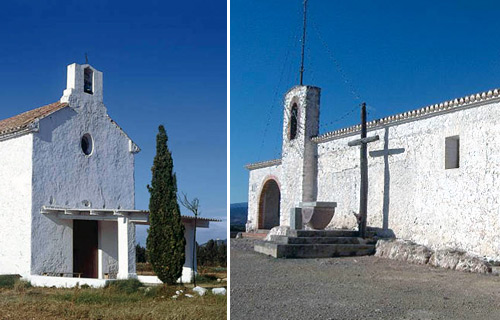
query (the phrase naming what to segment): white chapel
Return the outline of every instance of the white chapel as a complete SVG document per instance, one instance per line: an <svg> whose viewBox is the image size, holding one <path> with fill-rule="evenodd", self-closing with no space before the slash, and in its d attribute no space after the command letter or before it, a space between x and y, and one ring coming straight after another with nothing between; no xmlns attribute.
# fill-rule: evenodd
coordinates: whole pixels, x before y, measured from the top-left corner
<svg viewBox="0 0 500 320"><path fill-rule="evenodd" d="M451 248L495 260L500 259L500 198L498 194L500 178L500 89L472 94L367 122L368 135L380 138L368 145L368 226L382 235L412 241L435 250ZM360 206L360 150L348 144L360 136L361 124L323 133L319 132L321 88L301 84L292 88L285 94L283 110L282 153L279 159L249 164L249 188L247 232L264 232L277 226L301 229L303 224L296 225L296 213L304 215L304 211L330 212L327 221L319 229L357 230L356 214Z"/></svg>
<svg viewBox="0 0 500 320"><path fill-rule="evenodd" d="M88 64L80 65L75 63L67 66L67 86L59 101L0 121L0 236L0 274L18 274L31 281L35 285L61 286L68 287L84 283L96 287L102 286L112 279L124 279L137 277L135 261L135 224L148 224L148 211L135 210L134 156L141 150L124 131L109 117L103 101L103 74ZM182 277L183 283L191 280L194 221L192 217L183 216L182 220L186 228L186 260ZM211 219L198 219L198 227L207 228ZM145 279L154 282L158 279Z"/></svg>

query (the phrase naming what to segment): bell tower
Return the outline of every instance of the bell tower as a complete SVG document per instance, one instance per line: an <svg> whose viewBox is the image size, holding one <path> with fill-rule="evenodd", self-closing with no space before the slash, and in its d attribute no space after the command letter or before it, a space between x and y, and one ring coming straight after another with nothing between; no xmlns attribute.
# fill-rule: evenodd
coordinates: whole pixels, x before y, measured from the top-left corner
<svg viewBox="0 0 500 320"><path fill-rule="evenodd" d="M319 129L320 88L312 86L301 85L295 86L285 94L283 126L282 153L282 184L281 225L289 225L290 220L290 209L294 208L299 206L301 202L312 202L316 201L317 193L317 144L311 139L319 134Z"/></svg>
<svg viewBox="0 0 500 320"><path fill-rule="evenodd" d="M81 65L74 63L67 66L67 87L64 91L60 102L70 102L71 104L70 98L76 98L80 101L91 102L89 101L101 103L103 102L103 74L89 64L83 64Z"/></svg>

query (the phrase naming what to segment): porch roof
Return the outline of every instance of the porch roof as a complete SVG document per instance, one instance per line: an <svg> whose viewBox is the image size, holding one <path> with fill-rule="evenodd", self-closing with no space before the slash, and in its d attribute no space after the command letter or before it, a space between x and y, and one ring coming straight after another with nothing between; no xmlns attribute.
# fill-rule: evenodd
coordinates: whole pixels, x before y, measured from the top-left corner
<svg viewBox="0 0 500 320"><path fill-rule="evenodd" d="M72 208L52 206L43 206L41 210L42 214L56 215L59 219L86 220L116 221L118 217L128 217L131 223L145 225L149 225L149 211L132 209L105 209L83 208ZM221 222L221 220L211 218L199 217L196 219L202 223L197 224L197 228L209 228L209 222ZM183 223L191 223L196 218L193 216L182 215L181 218Z"/></svg>

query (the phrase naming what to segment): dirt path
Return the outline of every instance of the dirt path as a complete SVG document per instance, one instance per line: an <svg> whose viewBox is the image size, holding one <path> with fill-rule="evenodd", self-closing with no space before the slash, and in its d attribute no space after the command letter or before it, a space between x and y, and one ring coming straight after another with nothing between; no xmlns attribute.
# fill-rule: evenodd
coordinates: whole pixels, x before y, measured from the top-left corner
<svg viewBox="0 0 500 320"><path fill-rule="evenodd" d="M300 260L273 259L253 252L251 239L231 239L231 319L423 319L500 319L500 277L472 274L433 268L373 257L340 258Z"/></svg>

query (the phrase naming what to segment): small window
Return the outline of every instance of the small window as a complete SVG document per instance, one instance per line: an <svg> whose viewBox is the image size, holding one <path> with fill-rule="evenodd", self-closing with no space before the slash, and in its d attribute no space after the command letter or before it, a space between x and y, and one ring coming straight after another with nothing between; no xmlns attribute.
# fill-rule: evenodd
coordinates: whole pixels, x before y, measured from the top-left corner
<svg viewBox="0 0 500 320"><path fill-rule="evenodd" d="M92 69L87 67L87 68L84 69L84 92L86 93L93 94L93 73Z"/></svg>
<svg viewBox="0 0 500 320"><path fill-rule="evenodd" d="M90 134L86 133L88 134L83 135L83 136L81 140L81 148L84 154L87 155L91 155L93 151L93 140Z"/></svg>
<svg viewBox="0 0 500 320"><path fill-rule="evenodd" d="M295 139L297 135L298 119L298 109L297 104L293 104L292 108L291 109L290 121L289 130L289 140L291 140Z"/></svg>
<svg viewBox="0 0 500 320"><path fill-rule="evenodd" d="M451 137L446 137L445 142L445 169L448 169L459 168L459 164L460 156L459 158L460 151L459 136L453 136Z"/></svg>

